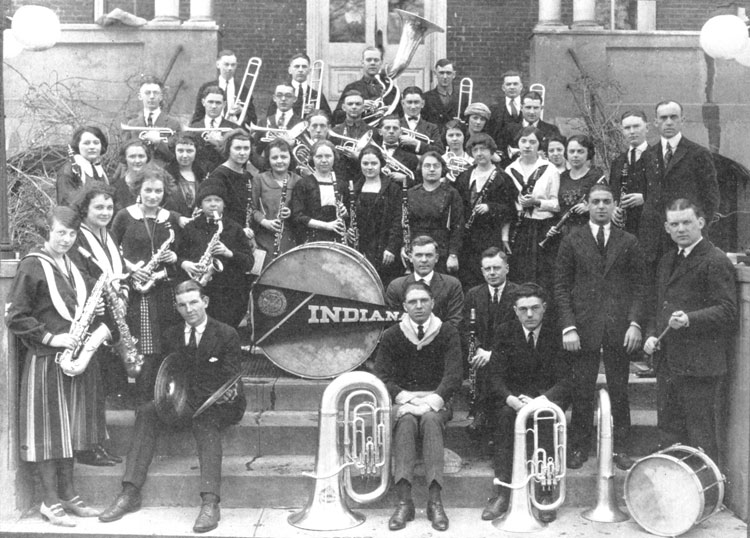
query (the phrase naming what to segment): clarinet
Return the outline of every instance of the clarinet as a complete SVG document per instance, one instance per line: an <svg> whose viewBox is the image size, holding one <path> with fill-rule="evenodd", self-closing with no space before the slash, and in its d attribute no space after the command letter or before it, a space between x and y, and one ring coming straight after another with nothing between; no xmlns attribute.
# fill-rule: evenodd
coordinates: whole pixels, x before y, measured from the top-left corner
<svg viewBox="0 0 750 538"><path fill-rule="evenodd" d="M80 180L82 179L82 171L80 165L76 162L75 158L75 154L71 146L69 144L67 147L67 153L68 159L71 164L71 170L74 175Z"/></svg>
<svg viewBox="0 0 750 538"><path fill-rule="evenodd" d="M284 230L284 223L285 219L282 219L281 215L282 211L286 206L286 201L288 186L289 173L287 173L284 178L282 183L278 214L277 215L277 220L279 220L280 224L279 230L276 232L274 240L274 248L273 257L276 258L280 254L282 237Z"/></svg>
<svg viewBox="0 0 750 538"><path fill-rule="evenodd" d="M536 183L541 175L543 174L547 167L547 165L537 168L537 169L529 179L527 183L523 185L519 193L519 197L527 195L532 192ZM522 224L526 215L531 215L533 208L525 208L519 212L512 235L510 239L510 244L514 246Z"/></svg>
<svg viewBox="0 0 750 538"><path fill-rule="evenodd" d="M554 231L559 232L564 224L573 216L573 208L578 204L586 202L588 197L588 193L584 193L580 199L564 213L557 223L549 229ZM546 236L542 241L538 243L539 247L545 248L547 244L554 236ZM606 176L603 175L596 183L601 185L604 180Z"/></svg>
<svg viewBox="0 0 750 538"><path fill-rule="evenodd" d="M344 217L342 209L343 205L340 193L338 189L337 181L335 173L331 171L332 186L334 191L334 195L336 212L336 219L344 222ZM347 231L345 226L344 234L337 238L336 238L335 242L339 243L346 244Z"/></svg>
<svg viewBox="0 0 750 538"><path fill-rule="evenodd" d="M407 258L410 256L411 250L411 233L408 212L409 214L408 199L408 188L405 180L401 185L402 191L401 225L402 229L402 239L404 252ZM409 273L408 263L406 269ZM404 261L405 265L406 261Z"/></svg>
<svg viewBox="0 0 750 538"><path fill-rule="evenodd" d="M350 205L350 230L352 231L351 247L359 251L359 232L357 223L356 206L356 202L354 188L354 183L350 179L349 183Z"/></svg>
<svg viewBox="0 0 750 538"><path fill-rule="evenodd" d="M468 355L467 359L470 363L476 351L476 334L477 330L476 315L476 309L472 308L470 311L469 324L469 340ZM477 368L470 364L469 375L470 410L474 410L477 402Z"/></svg>
<svg viewBox="0 0 750 538"><path fill-rule="evenodd" d="M627 155L621 172L620 187L619 199L618 206L622 212L621 222L619 226L624 229L626 225L627 219L627 210L622 208L622 198L628 194L629 165L628 164Z"/></svg>
<svg viewBox="0 0 750 538"><path fill-rule="evenodd" d="M471 214L467 220L465 224L465 229L470 230L476 217L477 213L477 207L484 202L484 198L486 197L488 189L494 180L497 173L497 169L494 169L484 186L478 195L472 208Z"/></svg>
<svg viewBox="0 0 750 538"><path fill-rule="evenodd" d="M247 185L246 183L247 189L246 216L245 227L247 229L251 227L253 217L253 213L252 186L252 176L248 173Z"/></svg>

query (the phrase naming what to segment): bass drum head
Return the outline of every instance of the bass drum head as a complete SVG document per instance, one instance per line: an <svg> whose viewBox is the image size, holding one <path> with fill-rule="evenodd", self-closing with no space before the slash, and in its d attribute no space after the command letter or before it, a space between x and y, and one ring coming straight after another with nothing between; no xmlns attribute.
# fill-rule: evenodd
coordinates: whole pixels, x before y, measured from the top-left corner
<svg viewBox="0 0 750 538"><path fill-rule="evenodd" d="M190 417L191 413L188 403L188 378L183 358L175 352L165 358L161 364L156 377L154 388L154 401L157 414L162 421L171 425L179 425L187 421Z"/></svg>
<svg viewBox="0 0 750 538"><path fill-rule="evenodd" d="M261 273L254 285L273 286L331 297L365 302L377 305L385 305L383 286L376 271L363 255L348 246L330 242L311 242L291 249L272 261ZM348 324L322 324L291 333L272 334L258 345L272 362L283 370L304 378L315 379L332 378L357 367L365 361L375 349L383 330L380 325L352 323ZM253 304L258 300L254 289L251 293Z"/></svg>

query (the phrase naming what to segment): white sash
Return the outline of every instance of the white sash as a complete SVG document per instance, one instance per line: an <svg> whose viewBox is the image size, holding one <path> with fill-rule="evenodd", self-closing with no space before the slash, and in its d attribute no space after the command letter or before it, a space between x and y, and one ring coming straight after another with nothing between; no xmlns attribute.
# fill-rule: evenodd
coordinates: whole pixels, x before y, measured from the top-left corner
<svg viewBox="0 0 750 538"><path fill-rule="evenodd" d="M59 292L54 274L54 261L48 256L44 254L33 252L28 255L39 257L42 266L50 293L50 297L54 307L60 316L64 319L72 322L78 315L85 303L87 295L85 282L80 272L74 264L70 264L71 275L75 283L76 303L77 303L75 315L72 316Z"/></svg>
<svg viewBox="0 0 750 538"><path fill-rule="evenodd" d="M109 273L119 275L123 273L123 266L119 251L109 233L107 231L108 238L106 245L109 257L107 255L98 237L85 225L81 225L80 230L86 238L94 257L101 263L109 267Z"/></svg>

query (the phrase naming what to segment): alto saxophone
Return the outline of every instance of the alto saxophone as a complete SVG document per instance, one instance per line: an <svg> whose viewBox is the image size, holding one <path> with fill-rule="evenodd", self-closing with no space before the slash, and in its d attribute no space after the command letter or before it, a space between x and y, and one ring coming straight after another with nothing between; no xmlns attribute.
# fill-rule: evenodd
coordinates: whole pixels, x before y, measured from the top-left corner
<svg viewBox="0 0 750 538"><path fill-rule="evenodd" d="M137 348L137 339L133 337L126 320L126 304L119 294L117 285L122 277L110 274L103 291L106 304L111 314L119 333L120 339L112 346L121 358L128 377L135 378L139 375L143 364L144 358ZM86 249L79 247L79 251L83 256L99 266L102 271L102 275L108 274L109 269L99 262Z"/></svg>
<svg viewBox="0 0 750 538"><path fill-rule="evenodd" d="M111 339L111 334L106 325L102 323L93 331L89 332L90 327L96 316L95 311L107 285L109 278L108 274L103 273L96 282L82 309L77 314L68 332L77 342L74 348L68 348L56 355L55 360L65 374L72 377L81 374L86 368L94 353L103 342Z"/></svg>
<svg viewBox="0 0 750 538"><path fill-rule="evenodd" d="M282 183L281 190L278 214L277 215L277 220L279 220L280 225L278 230L275 235L274 242L274 248L273 257L276 258L280 254L282 237L283 236L285 219L282 218L282 212L286 207L286 199L287 195L289 174L287 173L284 178Z"/></svg>
<svg viewBox="0 0 750 538"><path fill-rule="evenodd" d="M470 363L469 374L469 378L470 410L475 410L477 399L477 368L473 365L471 365L471 361L476 352L476 309L472 308L470 311L469 326L469 336L468 355L467 359Z"/></svg>
<svg viewBox="0 0 750 538"><path fill-rule="evenodd" d="M145 282L139 282L134 279L133 286L139 293L143 294L148 293L157 282L167 278L167 273L166 268L156 272L156 269L160 263L159 259L169 248L174 240L175 236L170 224L168 222L166 225L169 231L169 237L164 241L156 252L152 256L148 263L143 268L149 275Z"/></svg>
<svg viewBox="0 0 750 538"><path fill-rule="evenodd" d="M352 237L350 246L356 250L359 250L359 232L357 223L356 208L356 203L354 189L354 183L350 179L349 183L350 205L350 228L352 232Z"/></svg>
<svg viewBox="0 0 750 538"><path fill-rule="evenodd" d="M217 223L217 230L208 243L207 247L197 264L199 268L198 270L200 274L196 280L201 286L205 286L212 280L214 273L223 272L223 263L214 256L211 252L214 246L220 242L220 236L223 230L223 221L218 212L214 212L214 219Z"/></svg>

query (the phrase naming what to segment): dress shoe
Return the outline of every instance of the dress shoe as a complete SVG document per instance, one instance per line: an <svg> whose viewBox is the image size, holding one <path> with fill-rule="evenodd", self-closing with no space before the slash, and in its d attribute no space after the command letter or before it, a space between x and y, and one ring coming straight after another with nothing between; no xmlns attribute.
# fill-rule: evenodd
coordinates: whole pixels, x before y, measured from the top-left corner
<svg viewBox="0 0 750 538"><path fill-rule="evenodd" d="M121 519L125 514L137 511L141 508L141 497L140 493L137 489L133 491L123 490L116 498L112 504L99 515L99 520L103 522L111 522Z"/></svg>
<svg viewBox="0 0 750 538"><path fill-rule="evenodd" d="M567 469L578 469L582 468L584 463L588 460L588 454L580 450L575 450L567 456Z"/></svg>
<svg viewBox="0 0 750 538"><path fill-rule="evenodd" d="M467 433L471 439L475 441L480 441L486 427L487 418L486 420L486 415L483 411L479 411L476 415L473 421L466 428Z"/></svg>
<svg viewBox="0 0 750 538"><path fill-rule="evenodd" d="M202 505L198 516L193 527L193 531L197 533L204 533L212 530L216 528L221 517L219 504L217 502L209 501L204 501Z"/></svg>
<svg viewBox="0 0 750 538"><path fill-rule="evenodd" d="M77 495L69 500L61 500L60 503L66 512L69 512L80 517L95 517L100 515L101 511L93 508L84 503L85 502Z"/></svg>
<svg viewBox="0 0 750 538"><path fill-rule="evenodd" d="M114 466L115 462L109 459L96 450L75 451L75 459L79 464L95 466Z"/></svg>
<svg viewBox="0 0 750 538"><path fill-rule="evenodd" d="M400 501L391 517L390 517L388 525L389 529L393 531L403 529L408 521L413 521L415 517L415 508L412 500Z"/></svg>
<svg viewBox="0 0 750 538"><path fill-rule="evenodd" d="M65 511L60 503L54 504L49 507L42 503L40 508L40 512L43 519L48 521L57 526L71 527L75 527L76 523Z"/></svg>
<svg viewBox="0 0 750 538"><path fill-rule="evenodd" d="M432 526L435 530L444 531L448 529L449 524L449 520L445 512L443 505L441 501L430 501L427 505L427 517L432 522Z"/></svg>
<svg viewBox="0 0 750 538"><path fill-rule="evenodd" d="M639 378L654 378L656 377L656 373L654 369L652 368L648 368L644 370L640 370L636 372L636 376Z"/></svg>
<svg viewBox="0 0 750 538"><path fill-rule="evenodd" d="M488 502L481 515L481 519L488 521L496 519L502 515L508 510L509 504L509 495L507 491L503 491L496 496L489 499Z"/></svg>
<svg viewBox="0 0 750 538"><path fill-rule="evenodd" d="M94 451L96 452L105 458L111 461L116 464L119 464L123 462L123 458L114 454L113 454L101 445L97 445Z"/></svg>
<svg viewBox="0 0 750 538"><path fill-rule="evenodd" d="M620 452L613 455L613 461L616 467L622 471L626 471L630 469L634 465L635 461L624 452Z"/></svg>

